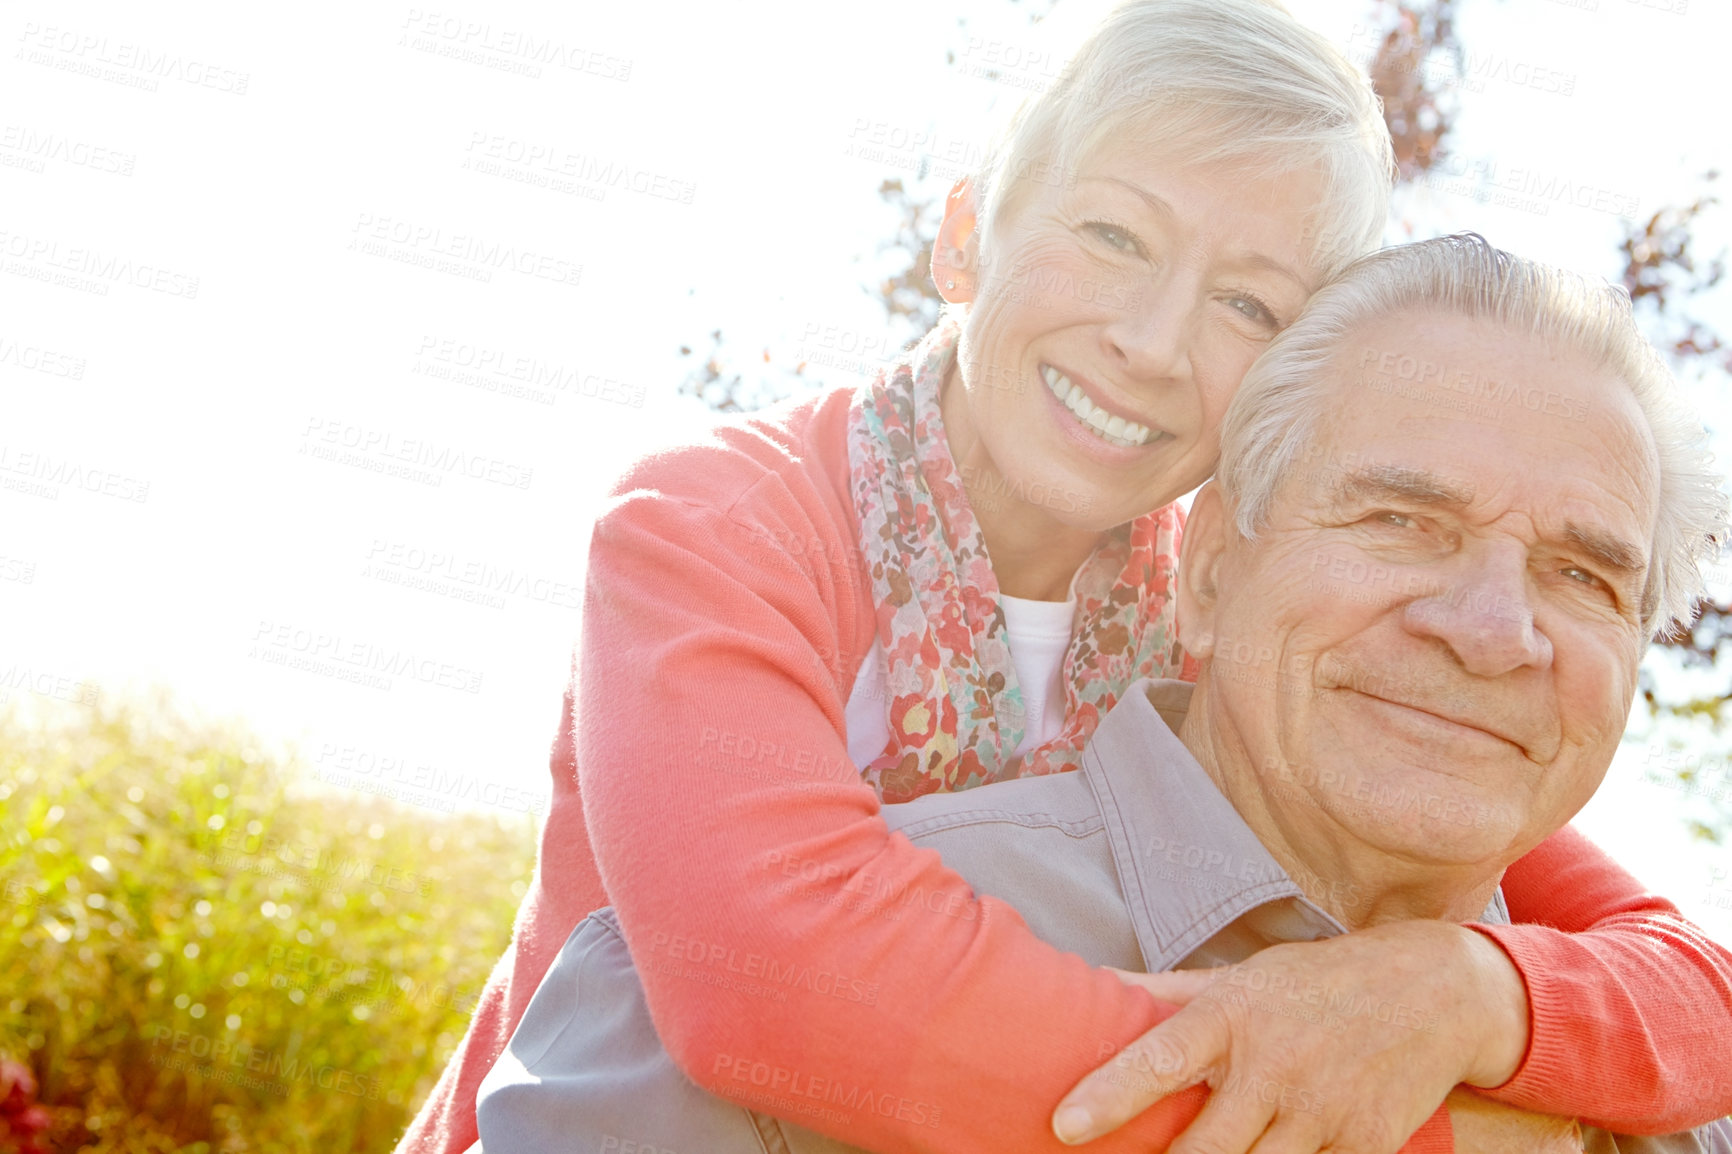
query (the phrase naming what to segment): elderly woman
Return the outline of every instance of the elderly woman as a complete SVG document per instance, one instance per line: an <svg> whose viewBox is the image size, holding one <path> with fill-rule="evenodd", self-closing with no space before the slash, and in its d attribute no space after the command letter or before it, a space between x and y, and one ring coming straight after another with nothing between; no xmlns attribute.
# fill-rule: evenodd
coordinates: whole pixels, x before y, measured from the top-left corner
<svg viewBox="0 0 1732 1154"><path fill-rule="evenodd" d="M1056 83L1021 109L985 170L951 194L934 254L934 275L953 312L900 366L860 391L836 390L719 428L699 443L651 456L626 474L594 532L581 652L554 761L556 796L534 885L464 1043L402 1148L458 1152L475 1139L474 1093L565 937L591 908L615 905L661 1039L691 1080L725 1098L741 1092L723 1057L817 1072L908 1100L942 1100L946 1151L1059 1149L1048 1123L1058 1102L1101 1058L1101 1039L1127 1045L1173 1013L1146 992L1039 941L1004 903L979 897L935 856L888 832L880 804L1073 767L1097 722L1135 678L1183 675L1169 600L1182 517L1173 502L1213 470L1223 409L1252 361L1326 279L1377 242L1386 212L1391 150L1373 95L1332 47L1263 0L1135 0L1111 14ZM1567 828L1507 871L1503 894L1517 926L1396 925L1289 949L1314 951L1312 980L1341 989L1403 982L1400 1000L1441 1024L1397 1068L1367 1060L1383 1027L1366 1018L1323 1040L1277 1019L1231 1046L1229 1072L1322 1092L1332 1139L1377 1115L1398 1145L1460 1081L1493 1088L1507 1102L1638 1132L1680 1131L1732 1106L1725 1085L1703 1096L1694 1077L1732 1030L1732 959ZM778 969L831 976L784 1002L647 963L656 944L679 938L720 959L771 959ZM929 1119L861 1111L838 1137L881 1152L933 1149ZM1149 1149L1195 1101L1170 1099L1090 1148ZM1602 1019L1641 1022L1579 1065L1568 1041L1603 1033ZM1224 1149L1218 1119L1203 1118L1174 1149ZM1283 1105L1240 1100L1280 1132Z"/></svg>

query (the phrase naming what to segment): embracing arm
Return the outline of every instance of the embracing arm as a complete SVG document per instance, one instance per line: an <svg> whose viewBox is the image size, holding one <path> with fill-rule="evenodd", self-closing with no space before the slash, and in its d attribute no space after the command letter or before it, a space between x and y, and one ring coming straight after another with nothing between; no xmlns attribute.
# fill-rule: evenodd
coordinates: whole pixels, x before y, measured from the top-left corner
<svg viewBox="0 0 1732 1154"><path fill-rule="evenodd" d="M848 760L842 730L842 685L871 639L865 586L850 563L792 553L787 544L838 539L777 473L750 483L732 505L689 492L629 491L598 523L592 543L576 724L582 792L598 864L635 959L655 1026L674 1061L699 1086L735 1101L882 1152L1064 1149L1047 1128L1051 1105L1082 1071L1162 1018L1153 998L1038 940L1007 904L976 897L961 877L884 825L876 796ZM1160 1149L1198 1110L1202 1093L1174 1097L1099 1147L1102 1152Z"/></svg>
<svg viewBox="0 0 1732 1154"><path fill-rule="evenodd" d="M1661 1134L1686 1129L1732 1113L1732 952L1712 941L1666 900L1645 890L1638 881L1580 833L1567 826L1509 868L1502 883L1513 925L1472 927L1500 944L1522 974L1532 1014L1529 1050L1511 1080L1485 1093L1514 1106L1579 1117L1597 1127L1635 1134Z"/></svg>

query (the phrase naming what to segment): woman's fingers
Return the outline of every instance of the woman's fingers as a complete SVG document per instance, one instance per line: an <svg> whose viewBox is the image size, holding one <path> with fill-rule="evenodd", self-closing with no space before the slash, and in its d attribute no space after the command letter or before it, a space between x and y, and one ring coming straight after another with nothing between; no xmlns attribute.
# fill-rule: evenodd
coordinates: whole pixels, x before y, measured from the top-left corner
<svg viewBox="0 0 1732 1154"><path fill-rule="evenodd" d="M1082 1079L1062 1101L1053 1116L1054 1133L1062 1141L1076 1145L1117 1129L1159 1099L1202 1081L1226 1058L1231 1032L1219 1007L1209 1002L1193 1002L1124 1048L1120 1053ZM1132 978L1148 978L1154 975L1126 975Z"/></svg>
<svg viewBox="0 0 1732 1154"><path fill-rule="evenodd" d="M1239 1087L1223 1082L1213 1088L1204 1108L1186 1129L1168 1148L1169 1154L1243 1154L1257 1146L1270 1129L1270 1123L1276 1112L1274 1104L1265 1102L1255 1087ZM1288 1154L1316 1154L1317 1146L1313 1145L1300 1150L1296 1147L1285 1148Z"/></svg>
<svg viewBox="0 0 1732 1154"><path fill-rule="evenodd" d="M1209 1106L1170 1147L1178 1154L1246 1154L1249 1150L1314 1154L1323 1148L1345 1154L1396 1154L1406 1137L1435 1113L1451 1087L1479 1073L1508 1073L1488 1058L1487 1035L1507 1033L1525 1043L1525 1023L1510 1024L1492 1011L1473 931L1445 923L1399 922L1319 941L1274 946L1224 971L1119 976L1165 1000L1185 1003L1179 1011L1077 1084L1054 1115L1054 1133L1074 1145L1112 1131L1163 1097L1205 1080L1212 1090Z"/></svg>
<svg viewBox="0 0 1732 1154"><path fill-rule="evenodd" d="M1337 1149L1326 1144L1327 1138L1321 1118L1314 1114L1279 1114L1276 1119L1249 1148L1248 1154L1331 1154ZM1175 1144L1171 1149L1175 1152L1179 1149ZM1233 1146L1222 1149L1238 1149Z"/></svg>
<svg viewBox="0 0 1732 1154"><path fill-rule="evenodd" d="M1211 986L1229 967L1209 969L1177 970L1153 974L1138 973L1107 967L1127 983L1136 985L1146 990L1158 1000L1182 1006Z"/></svg>

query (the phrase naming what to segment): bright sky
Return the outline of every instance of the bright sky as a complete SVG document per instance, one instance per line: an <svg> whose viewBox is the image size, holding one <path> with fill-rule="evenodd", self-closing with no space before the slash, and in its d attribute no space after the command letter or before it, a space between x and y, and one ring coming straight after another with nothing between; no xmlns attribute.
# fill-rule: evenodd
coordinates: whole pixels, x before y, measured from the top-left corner
<svg viewBox="0 0 1732 1154"><path fill-rule="evenodd" d="M297 740L316 770L366 785L399 771L425 804L519 810L543 797L591 523L606 485L630 458L709 419L677 390L682 342L704 350L715 327L742 358L883 350L883 312L861 287L893 222L875 193L881 179L932 169L918 187L937 195L979 154L994 114L1053 69L1020 4L890 0L849 9L807 3L567 4L474 1L454 6L316 3L246 18L228 6L26 2L10 9L0 91L0 425L0 688L25 707L96 684L116 693L167 684L185 709L244 719L270 741ZM1421 211L1526 254L1612 275L1618 211L1645 213L1694 193L1693 175L1730 159L1718 115L1729 12L1707 0L1462 0L1469 67L1456 159ZM1732 941L1732 887L1708 850L1678 836L1687 797L1642 781L1647 746L1634 743L1580 822L1640 874ZM1360 0L1296 0L1294 10L1363 59L1370 51ZM358 684L296 662L356 647L405 672ZM1524 203L1482 205L1473 194L1482 171ZM1001 82L974 75L991 61L1010 64Z"/></svg>

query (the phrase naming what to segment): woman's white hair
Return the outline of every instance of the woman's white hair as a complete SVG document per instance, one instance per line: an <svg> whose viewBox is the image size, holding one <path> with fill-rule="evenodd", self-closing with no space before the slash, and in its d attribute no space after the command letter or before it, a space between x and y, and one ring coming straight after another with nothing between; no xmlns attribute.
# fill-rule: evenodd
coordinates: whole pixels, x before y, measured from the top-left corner
<svg viewBox="0 0 1732 1154"><path fill-rule="evenodd" d="M1529 332L1555 349L1573 351L1626 381L1647 422L1657 450L1661 492L1640 619L1651 637L1688 625L1704 586L1698 562L1715 557L1727 530L1728 502L1712 464L1701 419L1682 397L1668 367L1635 325L1628 294L1620 287L1509 254L1471 233L1389 248L1361 259L1315 295L1298 320L1279 335L1250 369L1224 417L1218 482L1234 505L1237 531L1251 539L1265 525L1279 487L1305 469L1321 413L1336 398L1348 366L1339 359L1351 334L1361 326L1404 311L1489 319L1516 332Z"/></svg>
<svg viewBox="0 0 1732 1154"><path fill-rule="evenodd" d="M1128 140L1180 162L1231 162L1268 177L1298 170L1320 171L1324 180L1323 200L1308 223L1312 256L1325 279L1380 242L1395 171L1393 149L1379 103L1368 81L1330 41L1303 26L1274 0L1122 0L1093 28L1048 90L1030 96L1008 121L973 179L981 210L983 247L992 224L1035 182L1072 182L1097 148Z"/></svg>

